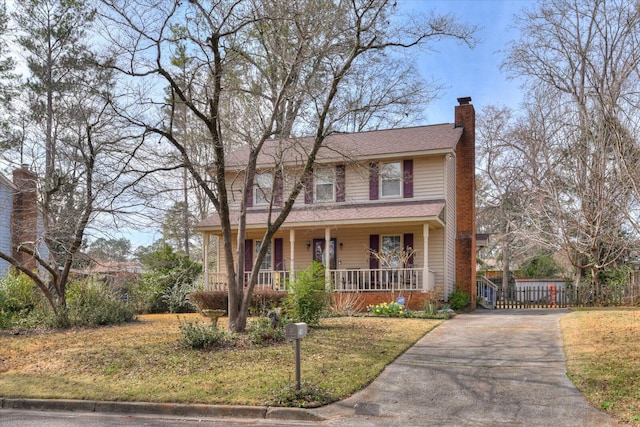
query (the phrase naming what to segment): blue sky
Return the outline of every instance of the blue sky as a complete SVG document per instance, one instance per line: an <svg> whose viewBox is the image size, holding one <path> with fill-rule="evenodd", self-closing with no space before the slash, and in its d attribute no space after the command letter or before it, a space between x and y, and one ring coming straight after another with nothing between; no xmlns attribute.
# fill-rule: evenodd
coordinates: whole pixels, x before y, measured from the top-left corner
<svg viewBox="0 0 640 427"><path fill-rule="evenodd" d="M525 0L397 0L401 13L409 13L416 11L427 13L430 9L440 13L452 13L459 17L461 21L480 27L478 34L480 42L473 50L454 41L439 42L436 46L437 52L421 52L417 60L420 72L426 77L434 77L447 88L443 91L441 97L431 104L425 113L426 119L425 124L453 122L453 108L457 103L456 98L470 95L477 112L487 105L503 105L517 109L522 99L519 82L509 79L499 68L509 41L518 37L518 33L513 27L513 15L518 13L524 8L531 8L535 1Z"/></svg>

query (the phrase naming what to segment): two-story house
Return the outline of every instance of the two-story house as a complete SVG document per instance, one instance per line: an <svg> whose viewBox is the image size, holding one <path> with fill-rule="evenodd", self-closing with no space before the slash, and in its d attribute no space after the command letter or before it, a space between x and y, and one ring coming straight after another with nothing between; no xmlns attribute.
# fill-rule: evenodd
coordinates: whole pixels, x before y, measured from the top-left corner
<svg viewBox="0 0 640 427"><path fill-rule="evenodd" d="M459 98L454 123L353 133L336 133L327 138L316 159L312 179L308 179L290 214L273 239L261 267L258 286L281 288L284 279L306 268L315 260L328 267L327 282L335 292L362 292L368 304L390 300L401 294L420 305L420 295L429 290L441 289L445 300L457 285L475 297L475 112L470 98ZM254 188L247 203L245 269L249 275L257 251L261 246L270 202L281 203L282 197L299 177L311 139L298 138L290 140L267 141L259 159ZM238 212L248 150L239 147L226 158L228 186L233 211ZM205 283L207 289L224 289L226 282L224 251L217 250L218 271L210 271L205 262ZM216 214L198 224L198 230L204 233L205 255L211 238L221 238L220 220Z"/></svg>

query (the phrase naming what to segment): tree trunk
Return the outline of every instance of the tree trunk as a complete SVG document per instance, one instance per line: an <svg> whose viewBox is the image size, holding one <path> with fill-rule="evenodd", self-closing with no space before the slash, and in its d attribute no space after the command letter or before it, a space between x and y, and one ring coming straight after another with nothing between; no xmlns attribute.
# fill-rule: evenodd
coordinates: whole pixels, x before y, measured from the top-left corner
<svg viewBox="0 0 640 427"><path fill-rule="evenodd" d="M506 293L508 290L509 279L510 263L510 253L509 240L504 240L503 245L502 252L503 256L502 287L503 293Z"/></svg>

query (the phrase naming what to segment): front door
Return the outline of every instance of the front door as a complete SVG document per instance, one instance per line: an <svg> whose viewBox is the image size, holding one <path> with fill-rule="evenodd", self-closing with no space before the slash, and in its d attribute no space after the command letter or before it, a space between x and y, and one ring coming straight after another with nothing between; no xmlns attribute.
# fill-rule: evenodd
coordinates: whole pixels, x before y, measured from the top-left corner
<svg viewBox="0 0 640 427"><path fill-rule="evenodd" d="M326 268L325 261L325 239L313 239L313 260L317 262L322 263ZM336 270L336 262L337 256L335 248L336 248L336 239L332 238L330 241L329 256L330 263L329 270Z"/></svg>

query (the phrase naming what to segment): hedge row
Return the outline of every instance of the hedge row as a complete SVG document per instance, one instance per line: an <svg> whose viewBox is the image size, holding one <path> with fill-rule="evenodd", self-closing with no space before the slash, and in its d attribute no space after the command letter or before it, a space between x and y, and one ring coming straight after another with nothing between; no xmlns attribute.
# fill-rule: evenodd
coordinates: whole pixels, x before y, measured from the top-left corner
<svg viewBox="0 0 640 427"><path fill-rule="evenodd" d="M255 314L263 313L269 309L281 307L283 301L289 293L270 290L257 290L252 293L250 308L250 313ZM209 309L214 310L228 310L228 295L227 291L201 291L190 294L189 300L198 307L199 310Z"/></svg>

